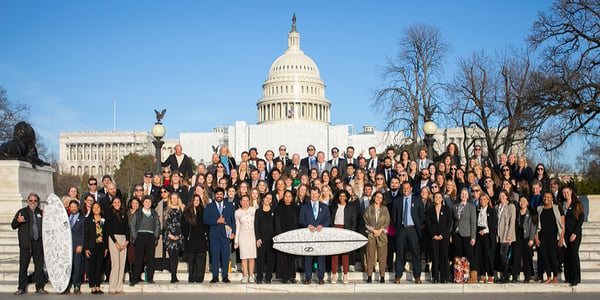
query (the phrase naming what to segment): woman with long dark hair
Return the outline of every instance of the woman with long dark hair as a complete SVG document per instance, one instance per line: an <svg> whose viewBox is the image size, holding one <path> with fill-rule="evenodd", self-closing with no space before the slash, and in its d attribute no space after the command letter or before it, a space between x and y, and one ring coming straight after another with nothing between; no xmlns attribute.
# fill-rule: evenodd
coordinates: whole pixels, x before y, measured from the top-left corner
<svg viewBox="0 0 600 300"><path fill-rule="evenodd" d="M342 190L337 192L332 203L329 204L331 213L332 223L332 227L356 231L357 227L357 211L355 206L348 204L351 198L349 192L345 190ZM331 268L332 272L331 279L331 283L336 283L337 281L338 259L341 255L343 275L343 283L348 283L349 257L349 253L343 253L345 254L331 256Z"/></svg>
<svg viewBox="0 0 600 300"><path fill-rule="evenodd" d="M432 260L432 268L431 279L433 283L445 283L449 271L448 268L448 255L449 239L452 226L452 214L450 208L442 203L444 203L443 195L439 192L435 192L433 197L435 205L426 211L426 225L431 238Z"/></svg>
<svg viewBox="0 0 600 300"><path fill-rule="evenodd" d="M275 252L273 248L273 239L275 227L274 224L275 219L273 205L273 197L271 194L267 194L262 200L261 206L256 211L254 221L254 226L256 241L257 252L256 267L257 268L256 283L258 284L262 283L264 278L264 283L271 283L273 273L275 264ZM285 185L282 179L278 179L278 183ZM284 203L285 194L285 190L281 202Z"/></svg>
<svg viewBox="0 0 600 300"><path fill-rule="evenodd" d="M295 204L292 192L287 189L284 194L284 202L279 204L275 213L275 235L292 230L297 229L298 225L298 205ZM282 279L282 283L296 283L295 260L295 256L293 255L282 252L277 252L276 272L278 277Z"/></svg>
<svg viewBox="0 0 600 300"><path fill-rule="evenodd" d="M475 249L475 253L479 260L479 269L480 283L494 283L494 262L496 243L498 224L498 215L492 204L489 196L485 193L480 196L479 206L477 209L477 235Z"/></svg>
<svg viewBox="0 0 600 300"><path fill-rule="evenodd" d="M108 236L105 229L105 220L102 216L102 210L100 205L98 202L94 202L91 206L91 210L90 214L86 219L84 225L84 249L87 260L86 262L89 266L88 275L89 285L92 294L104 294L100 289L100 284L102 280L102 276L104 261L108 251L107 248L107 240Z"/></svg>
<svg viewBox="0 0 600 300"><path fill-rule="evenodd" d="M129 225L127 213L125 207L121 202L120 198L116 197L112 199L111 208L111 212L107 216L107 226L106 230L108 234L108 246L110 254L111 268L109 279L109 293L112 294L118 293L120 294L124 293L123 281L127 255L127 250L129 242Z"/></svg>
<svg viewBox="0 0 600 300"><path fill-rule="evenodd" d="M387 229L390 224L391 217L385 203L383 193L376 191L373 196L370 204L366 209L363 217L368 236L368 240L366 253L367 269L367 283L372 283L372 274L375 268L375 263L379 262L380 283L385 283L385 273L386 267L388 242Z"/></svg>
<svg viewBox="0 0 600 300"><path fill-rule="evenodd" d="M565 200L565 204L566 210L564 218L565 230L566 253L564 266L565 268L565 279L571 286L575 286L581 282L581 270L579 252L582 236L582 226L584 221L585 213L582 205L573 188L569 186L562 187L562 195Z"/></svg>
<svg viewBox="0 0 600 300"><path fill-rule="evenodd" d="M182 232L185 242L184 246L188 261L188 282L192 283L196 282L200 283L204 281L206 261L206 254L209 248L208 243L208 226L204 224L203 216L204 210L204 206L200 195L195 193L189 205L184 208L182 220Z"/></svg>

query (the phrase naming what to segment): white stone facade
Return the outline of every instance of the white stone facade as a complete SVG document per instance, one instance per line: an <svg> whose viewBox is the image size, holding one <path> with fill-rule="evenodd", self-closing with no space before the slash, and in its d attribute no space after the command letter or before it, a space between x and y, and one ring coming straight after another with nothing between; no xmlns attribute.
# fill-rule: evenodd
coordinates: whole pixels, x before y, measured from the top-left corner
<svg viewBox="0 0 600 300"><path fill-rule="evenodd" d="M100 132L68 132L60 133L59 140L59 168L61 174L77 175L79 176L85 173L92 176L112 175L119 166L122 158L127 155L133 153L137 153L142 155L155 153L154 147L152 143L153 139L149 132L131 131L102 131ZM165 140L161 155L165 156L174 152L173 147L179 140Z"/></svg>

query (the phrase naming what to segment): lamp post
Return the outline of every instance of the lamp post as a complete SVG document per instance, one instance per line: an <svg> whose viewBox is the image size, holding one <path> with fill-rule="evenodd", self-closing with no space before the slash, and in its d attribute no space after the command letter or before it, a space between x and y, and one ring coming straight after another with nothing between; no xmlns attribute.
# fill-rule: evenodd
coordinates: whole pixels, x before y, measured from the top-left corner
<svg viewBox="0 0 600 300"><path fill-rule="evenodd" d="M437 126L436 125L432 120L429 119L424 122L423 129L423 131L425 134L424 142L427 147L428 159L433 159L433 151L432 147L435 140L433 137L437 130Z"/></svg>
<svg viewBox="0 0 600 300"><path fill-rule="evenodd" d="M156 160L155 165L155 174L160 174L161 170L161 161L162 163L161 154L161 150L164 143L161 139L165 136L166 130L162 124L161 120L164 116L166 110L163 109L161 113L155 110L156 114L157 121L152 128L151 133L155 139L152 143L154 144L155 148L155 156Z"/></svg>

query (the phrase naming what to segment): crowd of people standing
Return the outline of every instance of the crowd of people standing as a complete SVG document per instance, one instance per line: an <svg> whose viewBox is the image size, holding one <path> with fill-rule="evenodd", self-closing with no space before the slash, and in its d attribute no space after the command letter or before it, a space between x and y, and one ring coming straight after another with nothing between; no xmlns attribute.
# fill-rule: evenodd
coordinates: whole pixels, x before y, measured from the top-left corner
<svg viewBox="0 0 600 300"><path fill-rule="evenodd" d="M305 158L296 153L289 157L285 145L280 145L278 154L268 149L261 159L255 147L243 152L237 162L225 145L213 154L209 165L199 164L196 173L179 145L164 163L162 174L144 173L143 182L133 186L130 199L126 202L110 176L103 176L101 190L95 177L88 178L88 191L80 196L75 186L63 199L73 233L73 268L71 284L77 294L84 279L88 281L92 293L101 295L100 282L108 280L110 293L123 293L124 273L129 273L129 285L137 285L145 273L145 282L153 284L155 270L169 270L172 284L178 282L177 271L180 259L188 261L188 282L203 282L207 269L212 272L211 283L230 282L228 274L241 265L244 283L271 283L274 275L284 283L297 283L296 272L304 272L302 283L311 284L313 271L317 271L317 283L325 284L325 273L331 273L330 283L349 283L348 272L361 270L367 273L367 282L372 283L375 271L379 271L379 282L384 283L386 271L394 273L393 282L400 283L405 271L410 269L414 283L421 284L422 271L431 272L431 283L452 282L452 261L456 256L469 262L469 282L532 282L556 283L563 269L565 282L575 285L581 282L579 250L585 213L572 182L567 178L550 178L542 163L532 169L525 158L510 154L501 154L496 165L483 155L481 146L475 146L473 156L462 158L456 144L452 143L432 162L423 148L415 159L406 150L399 153L387 148L383 157L378 156L374 146L356 156L353 146L347 147L343 155L337 147L331 148L331 159L325 161L325 154L309 144ZM355 251L329 257L299 257L274 250L272 239L275 235L299 228L319 231L324 227L337 227L362 233L368 241L366 246ZM17 212L11 226L19 231L19 244L21 251L18 295L26 291L25 273L32 255L35 266L36 291L43 293L40 229L42 216L37 195L31 194L27 206ZM534 264L534 250L538 259Z"/></svg>

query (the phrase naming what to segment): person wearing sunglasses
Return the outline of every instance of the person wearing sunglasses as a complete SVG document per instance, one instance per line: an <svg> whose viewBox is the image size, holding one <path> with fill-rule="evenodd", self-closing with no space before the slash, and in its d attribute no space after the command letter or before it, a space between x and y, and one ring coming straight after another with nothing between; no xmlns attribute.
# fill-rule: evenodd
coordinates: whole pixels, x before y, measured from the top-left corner
<svg viewBox="0 0 600 300"><path fill-rule="evenodd" d="M13 295L21 295L26 292L27 282L27 271L31 259L33 256L34 268L34 273L33 278L36 284L36 293L41 294L49 294L44 288L45 283L43 273L43 263L44 265L42 238L42 220L43 214L42 210L38 207L40 198L36 193L30 193L27 198L27 206L19 210L15 215L10 226L14 229L18 229L19 251L19 274L18 289Z"/></svg>

